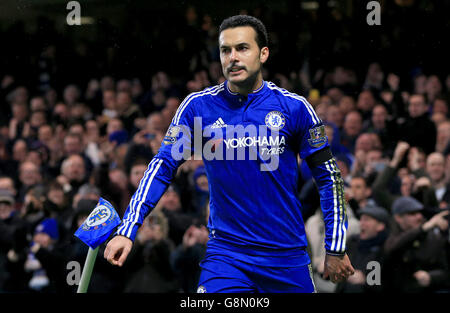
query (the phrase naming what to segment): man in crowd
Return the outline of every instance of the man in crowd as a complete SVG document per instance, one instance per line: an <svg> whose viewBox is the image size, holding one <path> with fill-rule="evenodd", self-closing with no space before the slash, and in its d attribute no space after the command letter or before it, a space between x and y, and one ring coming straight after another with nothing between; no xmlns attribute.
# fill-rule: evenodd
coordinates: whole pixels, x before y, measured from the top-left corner
<svg viewBox="0 0 450 313"><path fill-rule="evenodd" d="M348 240L347 246L349 257L355 269L355 274L349 277L349 279L345 282L338 284L336 292L352 293L371 292L375 292L381 289L379 285L371 285L367 283L367 274L371 268L369 263L374 261L382 265L383 257L383 246L388 234L388 228L390 220L390 215L385 208L369 205L359 210L360 220L360 234L351 236Z"/></svg>
<svg viewBox="0 0 450 313"><path fill-rule="evenodd" d="M448 261L447 257L448 217L449 211L442 211L426 221L422 213L424 209L424 205L411 197L400 197L393 202L392 211L394 221L391 232L384 245L385 261L382 270L382 282L383 290L389 292L436 292L448 288Z"/></svg>

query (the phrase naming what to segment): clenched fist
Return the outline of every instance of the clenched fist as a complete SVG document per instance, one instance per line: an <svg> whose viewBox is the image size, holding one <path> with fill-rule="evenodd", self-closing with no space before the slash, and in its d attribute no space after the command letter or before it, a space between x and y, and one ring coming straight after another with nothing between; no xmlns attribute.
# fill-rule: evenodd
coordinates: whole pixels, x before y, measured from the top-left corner
<svg viewBox="0 0 450 313"><path fill-rule="evenodd" d="M347 280L349 276L353 275L355 272L347 255L339 256L334 256L326 254L325 258L324 267L324 271L323 278L325 279L329 278L334 283L338 283Z"/></svg>
<svg viewBox="0 0 450 313"><path fill-rule="evenodd" d="M128 238L124 236L118 235L109 241L104 252L104 258L110 263L114 265L121 267L124 263L128 255L132 248L133 242Z"/></svg>

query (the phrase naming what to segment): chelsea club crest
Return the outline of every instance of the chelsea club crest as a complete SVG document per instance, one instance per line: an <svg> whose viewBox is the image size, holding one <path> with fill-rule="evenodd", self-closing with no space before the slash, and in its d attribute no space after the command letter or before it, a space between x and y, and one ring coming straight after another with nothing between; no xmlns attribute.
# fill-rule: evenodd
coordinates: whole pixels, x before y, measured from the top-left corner
<svg viewBox="0 0 450 313"><path fill-rule="evenodd" d="M275 131L281 130L285 125L285 118L283 114L281 112L277 111L272 111L267 114L265 118L265 122L266 126Z"/></svg>
<svg viewBox="0 0 450 313"><path fill-rule="evenodd" d="M95 208L88 217L84 223L83 228L85 230L95 230L102 226L106 226L114 217L114 215L108 207L104 205L100 205Z"/></svg>

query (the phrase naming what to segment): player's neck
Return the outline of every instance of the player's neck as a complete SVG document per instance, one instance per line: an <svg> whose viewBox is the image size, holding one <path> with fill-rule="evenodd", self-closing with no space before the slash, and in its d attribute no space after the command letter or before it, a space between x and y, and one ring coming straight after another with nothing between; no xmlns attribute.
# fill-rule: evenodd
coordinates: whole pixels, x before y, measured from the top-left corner
<svg viewBox="0 0 450 313"><path fill-rule="evenodd" d="M235 84L229 81L228 82L228 87L231 92L240 94L241 95L246 96L251 93L252 93L256 90L260 89L261 85L263 84L263 80L262 75L260 72L255 78L254 80L250 80L243 82L240 84Z"/></svg>

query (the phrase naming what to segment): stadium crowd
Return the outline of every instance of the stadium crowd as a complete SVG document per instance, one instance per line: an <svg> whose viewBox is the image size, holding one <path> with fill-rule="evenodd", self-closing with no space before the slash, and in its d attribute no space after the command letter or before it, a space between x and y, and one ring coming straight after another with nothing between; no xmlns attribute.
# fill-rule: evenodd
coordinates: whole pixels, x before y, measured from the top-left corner
<svg viewBox="0 0 450 313"><path fill-rule="evenodd" d="M0 75L0 292L75 292L76 286L68 283L68 262L77 261L83 266L88 247L72 235L95 206L99 197L109 200L122 216L152 157L157 153L171 120L184 97L190 93L224 81L217 52L217 26L208 14L200 21L195 8L186 9L183 29L184 42L179 42L172 65L162 62L173 70L156 69L148 80L138 75L145 69L132 73L110 71L105 60L88 55L85 46L76 47L76 59L69 69L58 67L62 61L58 44L42 44L37 60L29 61L29 76L11 66ZM318 194L306 163L299 160L299 196L307 232L316 288L321 292L450 292L450 241L449 230L450 190L450 73L426 71L411 63L411 71L403 72L374 61L357 70L346 62L334 64L324 69L309 69L301 62L293 72L276 71L276 66L268 66L263 77L284 88L305 96L325 123L328 140L344 179L348 218L347 251L356 272L346 283L334 284L321 278L325 251L323 247L324 230ZM189 160L181 166L174 181L140 229L132 253L123 267L115 268L104 260L101 245L89 289L90 292L195 292L199 273L199 262L203 257L208 239L208 181L202 161ZM372 260L381 266L381 283L367 284ZM270 34L273 40L282 40L282 32ZM92 65L92 69L76 71L78 65L83 69Z"/></svg>

